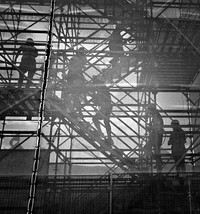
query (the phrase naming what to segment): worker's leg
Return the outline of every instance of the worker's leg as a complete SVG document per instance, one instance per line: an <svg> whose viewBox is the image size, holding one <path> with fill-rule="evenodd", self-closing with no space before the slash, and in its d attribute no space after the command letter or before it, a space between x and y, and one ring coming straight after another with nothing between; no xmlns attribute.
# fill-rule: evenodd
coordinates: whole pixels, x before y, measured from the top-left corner
<svg viewBox="0 0 200 214"><path fill-rule="evenodd" d="M20 64L19 68L20 72L19 70L19 76L18 87L21 88L23 83L24 77L27 70L28 69L24 66L21 66Z"/></svg>
<svg viewBox="0 0 200 214"><path fill-rule="evenodd" d="M28 77L27 81L26 88L29 88L32 84L33 86L33 81L32 83L33 79L33 77L36 71L35 67L33 66L34 67L30 67L28 73Z"/></svg>
<svg viewBox="0 0 200 214"><path fill-rule="evenodd" d="M101 127L100 122L101 118L98 112L97 114L93 116L93 122L99 133L101 137L104 137L104 135L101 129Z"/></svg>

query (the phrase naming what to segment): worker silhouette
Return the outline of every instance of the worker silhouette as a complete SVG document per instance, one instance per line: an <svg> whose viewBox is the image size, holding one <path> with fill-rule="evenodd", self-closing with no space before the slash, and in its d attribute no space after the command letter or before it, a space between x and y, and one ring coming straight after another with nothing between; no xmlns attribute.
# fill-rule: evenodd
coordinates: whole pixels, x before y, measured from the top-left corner
<svg viewBox="0 0 200 214"><path fill-rule="evenodd" d="M105 127L106 133L107 131L107 135L106 144L107 142L109 146L113 145L112 137L111 136L111 132L110 117L112 110L111 93L110 95L109 89L105 84L104 80L99 77L100 76L97 76L93 77L93 82L95 89L94 95L93 96L93 100L94 104L97 108L97 112L96 113L93 117L93 120L94 124L98 131L99 135L103 138L104 138L104 133L102 132L100 120L103 120Z"/></svg>
<svg viewBox="0 0 200 214"><path fill-rule="evenodd" d="M123 46L124 42L121 33L123 29L123 25L121 24L116 24L116 28L113 31L110 37L109 36L109 41L108 46L110 51L111 51L109 55L113 58L110 61L111 66L110 69L109 68L111 82L114 80L112 79L117 79L121 77L122 72L127 70L128 69L126 60L123 53Z"/></svg>
<svg viewBox="0 0 200 214"><path fill-rule="evenodd" d="M170 134L170 138L168 142L168 145L171 145L173 159L174 159L176 165L176 169L177 173L184 172L185 172L186 169L185 164L185 158L184 156L186 151L185 146L186 140L186 136L184 131L181 127L178 120L172 120L171 124L173 129L172 133Z"/></svg>
<svg viewBox="0 0 200 214"><path fill-rule="evenodd" d="M147 128L149 133L149 137L146 145L144 146L149 149L149 154L150 154L152 149L153 149L152 153L152 157L156 160L156 168L159 173L162 169L162 161L161 157L160 150L162 144L163 136L164 131L163 126L164 125L162 117L156 108L156 105L152 103L150 103L147 107L146 112L147 116L151 117L150 118L150 121Z"/></svg>
<svg viewBox="0 0 200 214"><path fill-rule="evenodd" d="M110 62L113 68L114 67L115 67L118 62L119 62L120 58L123 54L124 53L117 53L118 52L123 51L123 37L121 36L122 26L122 25L117 24L115 29L113 31L110 37L109 36L109 41L108 46L110 51L113 52L113 53L110 53L110 56L114 58L110 61ZM116 50L116 53L114 53L115 52Z"/></svg>
<svg viewBox="0 0 200 214"><path fill-rule="evenodd" d="M28 72L28 77L26 86L27 88L30 87L31 83L31 81L36 71L36 59L35 59L38 55L38 51L34 45L34 42L32 38L28 38L25 43L26 44L21 45L18 50L15 59L15 63L20 54L21 55L22 55L21 61L19 67L20 70L19 75L19 80L18 84L19 88L21 88L23 83L24 77L26 72Z"/></svg>
<svg viewBox="0 0 200 214"><path fill-rule="evenodd" d="M68 67L69 69L67 76L66 74L67 86L64 93L65 104L69 111L73 112L78 114L81 119L83 116L81 108L82 107L82 103L86 101L85 92L84 94L84 89L86 81L83 74L87 60L85 53L85 50L82 46L77 52L69 61Z"/></svg>

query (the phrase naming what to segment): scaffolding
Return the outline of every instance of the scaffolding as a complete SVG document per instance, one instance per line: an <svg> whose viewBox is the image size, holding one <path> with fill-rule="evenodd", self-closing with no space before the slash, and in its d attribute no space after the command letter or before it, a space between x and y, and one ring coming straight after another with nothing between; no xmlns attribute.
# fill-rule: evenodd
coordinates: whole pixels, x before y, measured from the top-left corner
<svg viewBox="0 0 200 214"><path fill-rule="evenodd" d="M148 160L144 147L148 140L149 135L148 128L149 119L146 114L146 109L149 103L155 103L157 109L164 121L164 139L161 148L161 156L163 163L162 172L171 179L176 166L173 160L168 142L172 129L171 123L172 119L178 119L187 136L185 159L187 171L192 173L198 170L199 156L199 92L200 47L199 38L200 31L199 12L200 2L196 0L172 1L142 0L71 0L43 1L39 0L31 1L0 0L0 13L0 39L1 43L0 56L0 95L1 99L0 110L0 146L1 150L0 161L2 181L13 179L2 176L15 175L13 186L22 177L24 189L19 193L29 195L28 205L19 205L27 208L27 213L32 213L34 205L36 210L45 210L45 204L39 205L40 198L36 198L34 190L41 191L41 201L56 202L57 199L62 211L73 213L79 213L84 210L91 213L103 211L112 213L112 206L104 208L96 207L91 211L87 204L97 199L103 203L113 202L112 197L118 198L112 190L112 184L122 192L121 185L127 185L137 189L134 197L140 195L136 186L140 186L149 191L154 187L151 181L158 178L153 174L157 172L155 167L156 163L154 159ZM96 89L94 85L94 76L103 80L111 95L112 109L110 121L113 146L110 145L106 137L106 127L102 122L103 138L95 126L93 120L97 110L93 98L93 94ZM69 85L67 77L69 71L70 59L80 53L83 47L87 59L83 73L85 81L85 87L74 87ZM20 48L25 46L28 38L34 40L34 46L38 53L36 60L36 70L32 79L25 73L21 64L22 56L16 57ZM109 40L117 25L121 26L121 35L123 39L123 51L109 51ZM98 179L88 178L90 182L88 194L87 179L79 181L84 187L81 193L74 195L74 175L92 174L99 175ZM81 90L81 111L83 118L74 112L71 97L76 89ZM117 53L121 61L113 66L110 62ZM72 204L76 202L76 210L66 208L66 204ZM142 182L147 175L148 184L144 187ZM19 79L23 74L23 83L19 86ZM78 204L87 194L86 202ZM192 208L187 205L187 212L192 212ZM128 197L134 193L130 190ZM115 173L116 179L111 176ZM45 180L48 174L49 181ZM44 208L37 208L37 205ZM148 176L152 176L148 181ZM192 176L187 178L192 180Z"/></svg>
<svg viewBox="0 0 200 214"><path fill-rule="evenodd" d="M47 80L47 90L42 117L41 150L45 151L48 164L48 174L61 175L69 175L78 172L79 167L83 165L83 171L96 166L105 173L112 172L141 172L145 170L152 172L153 168L147 164L143 147L148 138L147 125L147 119L145 113L146 106L151 102L155 102L158 110L164 119L164 140L161 153L164 164L163 171L170 171L174 166L170 153L170 149L167 145L167 140L171 131L170 123L172 119L179 119L188 137L186 161L192 171L198 161L199 129L198 121L199 107L199 87L194 84L199 72L199 12L196 8L200 5L196 0L191 5L189 1L172 1L164 4L160 1L114 0L106 1L79 0L75 1L55 1L52 24L51 55L47 52L51 14L51 1L35 1L26 3L22 1L1 1L1 45L0 56L1 60L0 87L1 104L0 108L1 126L1 148L4 153L1 159L8 158L13 150L23 148L27 150L35 149L37 137L37 125L41 118L39 114L42 88L42 83ZM82 111L84 118L81 122L71 115L66 106L66 91L70 89L65 78L69 70L68 66L70 58L78 53L81 46L86 49L87 62L84 71L84 76L87 82L88 87L84 92L88 101L82 103ZM111 149L106 143L96 132L92 119L96 110L91 98L93 76L103 76L111 93L113 109L110 121L114 145ZM18 48L30 37L34 38L34 45L38 49L37 70L29 88L25 88L25 83L30 81L26 75L22 88L18 88L18 79L21 72L19 65L21 59L15 60ZM111 52L108 47L108 42L117 22L123 26L122 34L124 42L123 49L121 53L121 64L113 70L109 62L112 58ZM182 106L170 106L162 103L163 98L174 101L174 96L181 100ZM50 57L49 66L45 67L46 57ZM44 79L45 70L49 70L49 76ZM112 78L108 75L112 74Z"/></svg>

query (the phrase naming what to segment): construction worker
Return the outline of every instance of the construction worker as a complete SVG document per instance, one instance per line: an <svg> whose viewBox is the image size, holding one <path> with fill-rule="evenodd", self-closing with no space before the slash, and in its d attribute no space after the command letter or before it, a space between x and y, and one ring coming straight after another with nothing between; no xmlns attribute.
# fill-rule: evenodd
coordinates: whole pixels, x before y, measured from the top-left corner
<svg viewBox="0 0 200 214"><path fill-rule="evenodd" d="M36 59L35 59L38 55L38 51L34 45L34 42L32 38L28 38L26 41L26 43L20 46L18 50L15 58L15 62L16 62L18 57L22 52L22 56L19 68L20 69L19 76L19 83L18 81L19 88L21 88L25 74L27 71L28 73L28 78L27 82L26 87L30 87L31 83L31 79L32 80L34 75L36 71Z"/></svg>
<svg viewBox="0 0 200 214"><path fill-rule="evenodd" d="M176 170L178 173L182 171L183 172L185 172L186 168L185 167L185 158L184 156L186 151L185 147L186 139L185 133L181 127L178 120L172 120L171 124L173 129L172 133L170 134L170 138L168 142L168 145L171 145L172 155L176 165Z"/></svg>
<svg viewBox="0 0 200 214"><path fill-rule="evenodd" d="M82 46L78 51L75 56L72 57L69 61L68 67L69 69L67 76L67 80L69 84L75 85L84 84L85 80L85 79L83 75L84 69L85 69L85 65L87 61L87 59L85 55L85 50Z"/></svg>
<svg viewBox="0 0 200 214"><path fill-rule="evenodd" d="M156 105L152 103L150 103L147 107L146 112L147 116L150 116L150 122L148 128L147 126L149 133L149 139L147 143L147 145L151 145L150 146L153 150L153 156L156 161L156 167L158 172L160 172L162 169L162 162L161 157L160 150L162 143L164 130L163 127L163 121L162 117L156 108Z"/></svg>
<svg viewBox="0 0 200 214"><path fill-rule="evenodd" d="M93 96L93 100L95 107L96 105L98 109L96 113L93 117L93 121L95 126L97 129L100 136L100 137L104 138L104 135L101 128L100 120L103 120L107 134L107 138L106 142L110 143L109 144L109 145L113 145L111 134L110 117L112 110L111 95L109 91L109 88L105 85L104 80L103 80L98 77L94 77L93 81L95 89L95 92Z"/></svg>
<svg viewBox="0 0 200 214"><path fill-rule="evenodd" d="M122 26L122 25L117 24L115 29L113 31L110 37L109 36L109 41L108 46L110 51L117 52L123 51L123 37L121 36ZM120 58L123 54L121 53L111 53L110 56L114 58L110 61L110 62L113 68L114 67L115 67L118 62L119 62Z"/></svg>
<svg viewBox="0 0 200 214"><path fill-rule="evenodd" d="M76 55L71 58L68 65L69 70L67 76L66 75L67 85L69 86L66 90L65 96L68 103L70 102L70 104L74 110L74 112L78 113L80 117L83 117L81 109L81 102L85 102L86 98L83 91L85 84L85 79L83 74L87 60L86 56L85 55L85 49L82 47L81 47L76 54ZM70 90L69 89L70 86Z"/></svg>

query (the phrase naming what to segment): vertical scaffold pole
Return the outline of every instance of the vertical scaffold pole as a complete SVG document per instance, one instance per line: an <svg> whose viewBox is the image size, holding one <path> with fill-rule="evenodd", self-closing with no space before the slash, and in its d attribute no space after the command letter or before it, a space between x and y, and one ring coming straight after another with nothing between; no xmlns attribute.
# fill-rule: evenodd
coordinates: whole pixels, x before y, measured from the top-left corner
<svg viewBox="0 0 200 214"><path fill-rule="evenodd" d="M188 194L189 204L190 214L192 214L192 202L191 189L191 180L189 179L189 175L188 177Z"/></svg>
<svg viewBox="0 0 200 214"><path fill-rule="evenodd" d="M33 212L35 199L36 191L36 184L38 171L40 155L40 151L42 132L43 116L44 110L45 98L47 86L48 79L49 73L49 68L51 53L52 37L52 33L53 21L55 4L55 0L51 0L51 2L50 9L51 7L50 15L48 39L47 47L46 51L45 70L44 68L43 82L41 90L40 101L38 117L38 118L37 139L35 152L34 156L32 173L31 178L30 188L28 201L27 208L27 214L32 214Z"/></svg>
<svg viewBox="0 0 200 214"><path fill-rule="evenodd" d="M113 175L111 172L109 175L109 184L110 182L109 191L109 214L112 214L112 207L113 193Z"/></svg>

